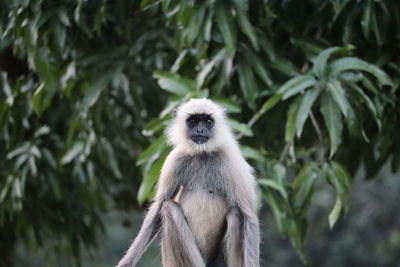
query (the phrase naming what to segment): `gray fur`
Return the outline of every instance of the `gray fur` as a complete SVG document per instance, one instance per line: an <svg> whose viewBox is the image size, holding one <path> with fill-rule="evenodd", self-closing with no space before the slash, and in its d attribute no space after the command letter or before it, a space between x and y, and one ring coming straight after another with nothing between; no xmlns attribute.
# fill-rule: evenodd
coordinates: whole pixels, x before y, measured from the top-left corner
<svg viewBox="0 0 400 267"><path fill-rule="evenodd" d="M254 215L247 216L243 214L242 230L243 242L243 258L244 262L243 267L256 267L260 266L259 259L259 250L260 236L259 225L257 217Z"/></svg>
<svg viewBox="0 0 400 267"><path fill-rule="evenodd" d="M174 172L174 176L177 180L181 181L181 185L185 187L185 189L189 191L196 190L201 190L210 194L210 195L215 194L225 197L234 194L228 184L228 180L224 171L223 153L218 151L209 153L205 152L200 154L190 155L183 155L177 158Z"/></svg>
<svg viewBox="0 0 400 267"><path fill-rule="evenodd" d="M177 200L181 205L189 226L193 234L202 256L206 262L211 262L215 257L222 238L225 224L225 215L227 211L228 203L226 200L226 196L233 193L228 184L229 179L225 175L224 170L223 153L219 152L207 153L203 153L190 156L186 155L177 157L174 176L181 180L184 189L182 194Z"/></svg>
<svg viewBox="0 0 400 267"><path fill-rule="evenodd" d="M239 146L227 130L221 111L207 100L197 101L203 111L203 103L211 106L217 114L215 129L219 129L209 142L217 147L208 152L206 143L200 150L196 150L189 145L184 145L179 149L175 148L166 159L159 179L155 201L151 206L137 237L117 267L132 267L136 265L140 257L161 228L162 232L162 263L164 267L259 267L259 226L258 219L255 213L255 181L250 168L240 154ZM184 135L175 128L170 128L170 137L174 145L178 145L178 140L183 139ZM182 112L176 117L184 122ZM222 147L216 145L224 142L229 145Z"/></svg>
<svg viewBox="0 0 400 267"><path fill-rule="evenodd" d="M258 220L251 207L247 207L245 201L235 202L235 191L226 171L228 167L224 160L225 156L221 150L210 153L204 152L199 154L189 155L178 155L175 160L174 168L172 173L173 181L168 189L164 187L163 199L152 204L141 229L133 244L117 267L135 266L146 248L159 230L161 218L162 220L162 261L164 267L204 266L253 267L259 267L259 229ZM226 212L211 214L217 221L220 216L222 224L209 226L213 228L218 227L219 234L212 237L209 241L211 252L207 251L208 247L202 248L196 241L202 236L196 236L192 230L196 225L190 225L206 214L197 214L198 218L191 220L190 211L197 212L196 206L185 207L186 203L190 203L192 197L197 204L198 199L206 198L224 203L226 207ZM172 200L181 185L184 192L176 202ZM184 216L188 216L189 223ZM207 230L208 225L202 227ZM213 207L209 204L208 210ZM184 214L185 209L188 214Z"/></svg>

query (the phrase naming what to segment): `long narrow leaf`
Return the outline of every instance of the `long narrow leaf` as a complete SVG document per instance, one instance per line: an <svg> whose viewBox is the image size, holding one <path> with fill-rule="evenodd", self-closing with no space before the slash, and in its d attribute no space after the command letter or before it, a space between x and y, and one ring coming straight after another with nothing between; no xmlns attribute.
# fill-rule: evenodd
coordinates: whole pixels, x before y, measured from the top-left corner
<svg viewBox="0 0 400 267"><path fill-rule="evenodd" d="M242 92L248 106L253 109L255 108L255 102L257 94L259 90L258 86L255 80L254 74L249 65L245 64L241 64L238 69L239 75L240 89L241 87Z"/></svg>
<svg viewBox="0 0 400 267"><path fill-rule="evenodd" d="M332 230L333 227L336 223L340 215L340 213L342 209L342 205L343 205L342 201L338 195L336 198L335 204L329 215L328 219L329 221L329 226Z"/></svg>
<svg viewBox="0 0 400 267"><path fill-rule="evenodd" d="M327 84L327 87L331 90L329 90L338 106L339 106L341 111L345 118L346 116L347 118L348 110L351 108L349 103L348 102L345 92L340 83L338 80L332 80L331 82Z"/></svg>
<svg viewBox="0 0 400 267"><path fill-rule="evenodd" d="M349 45L348 46L340 47L333 47L326 49L319 54L314 61L313 70L314 74L319 78L322 78L326 72L327 63L329 59L333 54L346 51L354 48L353 46Z"/></svg>
<svg viewBox="0 0 400 267"><path fill-rule="evenodd" d="M302 101L298 112L296 124L296 134L299 138L300 137L306 120L307 119L313 105L321 91L319 88L314 87L306 92L302 98Z"/></svg>
<svg viewBox="0 0 400 267"><path fill-rule="evenodd" d="M361 100L367 107L369 111L370 111L374 118L376 123L377 123L379 129L381 129L381 119L379 118L377 110L374 103L373 102L369 97L362 89L355 85L352 85L351 87L361 99Z"/></svg>
<svg viewBox="0 0 400 267"><path fill-rule="evenodd" d="M154 74L154 78L158 78L158 83L161 88L167 91L178 95L183 96L192 91L195 91L195 86L194 82L187 79L185 79L176 74L167 72L160 71L156 71Z"/></svg>
<svg viewBox="0 0 400 267"><path fill-rule="evenodd" d="M293 143L294 138L295 134L297 117L298 112L299 108L299 102L297 98L290 106L287 114L287 118L285 130L285 141L289 143Z"/></svg>
<svg viewBox="0 0 400 267"><path fill-rule="evenodd" d="M379 68L360 59L353 57L342 58L334 61L330 64L330 76L335 77L342 72L348 70L359 70L367 72L373 75L379 81L381 85L387 85L393 87L393 83L390 77L384 72Z"/></svg>
<svg viewBox="0 0 400 267"><path fill-rule="evenodd" d="M230 10L230 8L225 6L221 3L217 4L216 17L219 29L222 36L224 40L229 56L233 56L235 54L236 46L236 29L231 19L231 15L229 14Z"/></svg>
<svg viewBox="0 0 400 267"><path fill-rule="evenodd" d="M314 86L316 83L317 82L314 77L308 76L305 77L307 78L301 80L299 83L292 83L292 85L290 86L286 86L284 90L279 89L278 92L279 93L283 94L282 99L284 100L301 92L310 87Z"/></svg>
<svg viewBox="0 0 400 267"><path fill-rule="evenodd" d="M249 21L246 12L240 8L237 8L237 17L239 25L243 33L249 38L251 42L253 47L257 50L259 49L258 41L254 31L253 27Z"/></svg>
<svg viewBox="0 0 400 267"><path fill-rule="evenodd" d="M242 134L250 137L254 135L252 130L246 124L240 123L235 120L231 119L227 119L227 121L230 127L236 131L237 131Z"/></svg>
<svg viewBox="0 0 400 267"><path fill-rule="evenodd" d="M342 131L343 129L342 118L339 110L332 97L326 94L322 97L321 101L320 112L322 113L326 126L328 130L330 141L330 157L332 157L336 151L341 142Z"/></svg>

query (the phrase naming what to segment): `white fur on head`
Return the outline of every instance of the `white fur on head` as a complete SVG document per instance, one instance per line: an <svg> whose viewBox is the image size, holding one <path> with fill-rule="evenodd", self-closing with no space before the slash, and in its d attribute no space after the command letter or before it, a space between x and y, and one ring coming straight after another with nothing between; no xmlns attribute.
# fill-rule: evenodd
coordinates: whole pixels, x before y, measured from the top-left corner
<svg viewBox="0 0 400 267"><path fill-rule="evenodd" d="M167 130L167 135L169 143L173 145L174 147L182 149L188 152L209 152L230 147L231 145L236 143L230 129L227 125L225 117L225 112L223 108L208 99L203 98L199 99L191 99L187 102L181 105L177 110L176 115L171 124ZM212 129L213 134L207 142L203 144L195 144L188 136L186 121L188 117L195 114L209 114L214 120L214 126Z"/></svg>

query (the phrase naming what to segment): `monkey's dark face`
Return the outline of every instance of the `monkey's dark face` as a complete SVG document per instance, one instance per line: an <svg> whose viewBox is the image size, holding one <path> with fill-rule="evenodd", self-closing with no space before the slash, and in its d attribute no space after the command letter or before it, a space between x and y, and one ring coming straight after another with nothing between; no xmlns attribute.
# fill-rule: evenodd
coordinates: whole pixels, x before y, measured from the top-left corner
<svg viewBox="0 0 400 267"><path fill-rule="evenodd" d="M203 144L205 143L211 138L212 134L212 130L214 125L214 121L212 117L210 115L206 114L193 114L188 117L186 121L186 124L188 128L188 135L189 137L194 143L199 144Z"/></svg>

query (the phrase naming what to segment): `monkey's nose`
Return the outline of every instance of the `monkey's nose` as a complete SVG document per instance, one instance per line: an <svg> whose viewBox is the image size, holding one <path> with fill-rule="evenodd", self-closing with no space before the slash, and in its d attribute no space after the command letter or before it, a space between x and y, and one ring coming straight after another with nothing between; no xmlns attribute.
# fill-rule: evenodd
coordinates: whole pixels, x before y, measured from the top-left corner
<svg viewBox="0 0 400 267"><path fill-rule="evenodd" d="M203 129L197 129L197 131L196 129L197 133L203 133Z"/></svg>

